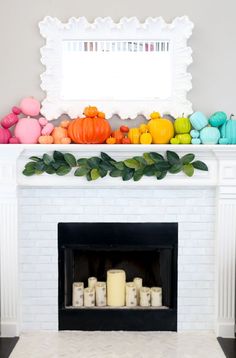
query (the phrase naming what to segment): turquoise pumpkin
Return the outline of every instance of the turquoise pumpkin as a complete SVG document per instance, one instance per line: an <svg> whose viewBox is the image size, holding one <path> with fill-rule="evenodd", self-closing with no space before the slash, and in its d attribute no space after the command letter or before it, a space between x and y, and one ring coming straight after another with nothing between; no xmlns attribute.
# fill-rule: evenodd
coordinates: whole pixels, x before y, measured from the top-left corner
<svg viewBox="0 0 236 358"><path fill-rule="evenodd" d="M236 120L232 119L232 115L229 120L225 121L227 122L223 124L221 128L221 137L226 139L228 140L228 144L236 144Z"/></svg>
<svg viewBox="0 0 236 358"><path fill-rule="evenodd" d="M200 130L207 126L208 124L208 120L206 116L201 112L194 112L190 117L190 121L194 129L199 130Z"/></svg>
<svg viewBox="0 0 236 358"><path fill-rule="evenodd" d="M209 118L209 122L211 126L215 127L219 127L224 124L227 120L227 116L225 112L221 112L220 111L216 112Z"/></svg>
<svg viewBox="0 0 236 358"><path fill-rule="evenodd" d="M202 144L217 144L220 138L220 132L218 128L214 127L206 127L202 129L200 133L200 138L202 142Z"/></svg>

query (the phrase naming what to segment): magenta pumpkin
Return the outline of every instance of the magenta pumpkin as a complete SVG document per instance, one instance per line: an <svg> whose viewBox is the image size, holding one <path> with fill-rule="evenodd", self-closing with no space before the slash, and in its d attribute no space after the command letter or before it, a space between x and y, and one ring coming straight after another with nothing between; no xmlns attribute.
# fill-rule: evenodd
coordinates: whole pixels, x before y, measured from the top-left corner
<svg viewBox="0 0 236 358"><path fill-rule="evenodd" d="M38 120L30 117L26 117L28 118L21 118L16 125L14 132L15 137L17 137L22 144L36 144L41 134L41 127Z"/></svg>
<svg viewBox="0 0 236 358"><path fill-rule="evenodd" d="M11 137L11 131L10 133L9 129L5 129L0 127L0 144L8 144L9 140Z"/></svg>

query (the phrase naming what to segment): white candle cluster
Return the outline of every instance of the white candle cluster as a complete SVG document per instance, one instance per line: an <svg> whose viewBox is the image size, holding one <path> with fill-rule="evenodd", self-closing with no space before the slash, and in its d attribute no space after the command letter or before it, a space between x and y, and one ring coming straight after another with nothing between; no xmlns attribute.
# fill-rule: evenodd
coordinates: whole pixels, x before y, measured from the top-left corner
<svg viewBox="0 0 236 358"><path fill-rule="evenodd" d="M107 271L107 282L98 281L96 277L88 277L88 287L84 288L84 282L74 282L73 284L72 307L95 307L93 306L104 307L108 306L113 307L121 307L125 306L130 307L135 307L139 306L144 307L162 307L162 287L144 287L143 285L142 278L137 277L131 282L126 282L126 275L124 270L118 270L116 269Z"/></svg>

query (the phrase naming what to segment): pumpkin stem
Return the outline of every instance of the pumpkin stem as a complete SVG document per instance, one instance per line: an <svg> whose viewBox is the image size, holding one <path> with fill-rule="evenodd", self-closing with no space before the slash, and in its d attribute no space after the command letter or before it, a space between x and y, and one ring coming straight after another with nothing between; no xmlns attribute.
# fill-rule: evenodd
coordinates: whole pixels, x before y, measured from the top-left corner
<svg viewBox="0 0 236 358"><path fill-rule="evenodd" d="M234 119L231 117L234 117L234 114L231 114L230 117L230 119Z"/></svg>
<svg viewBox="0 0 236 358"><path fill-rule="evenodd" d="M182 113L182 117L184 118L184 113Z"/></svg>

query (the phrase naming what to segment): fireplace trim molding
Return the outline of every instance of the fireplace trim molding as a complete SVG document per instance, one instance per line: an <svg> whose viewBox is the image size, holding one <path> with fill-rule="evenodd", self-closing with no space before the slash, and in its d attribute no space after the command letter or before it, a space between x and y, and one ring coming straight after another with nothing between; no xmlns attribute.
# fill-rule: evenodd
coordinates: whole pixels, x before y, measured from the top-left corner
<svg viewBox="0 0 236 358"><path fill-rule="evenodd" d="M216 199L217 203L216 242L216 282L215 295L216 299L215 322L215 331L217 336L233 338L235 333L235 297L236 223L236 146L230 145L226 146L222 145L202 146L189 145L181 146L159 145L152 145L152 150L162 153L168 150L173 150L183 154L190 152L196 154L199 159L205 161L209 168L209 172L196 172L194 178L189 178L182 174L166 178L160 182L153 178L145 178L139 182L124 182L120 179L106 178L99 182L87 182L85 178L61 177L46 175L26 178L22 174L22 169L30 155L40 155L46 151L58 150L64 152L68 152L68 145L0 145L0 242L1 278L1 335L7 337L19 335L20 310L18 259L18 187L66 187L121 188L129 188L139 189L161 187L187 187L193 189L199 187L215 187L217 191ZM70 152L74 152L77 156L86 157L105 151L110 155L118 159L144 152L150 151L150 146L132 145L115 146L103 145L69 145Z"/></svg>

